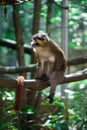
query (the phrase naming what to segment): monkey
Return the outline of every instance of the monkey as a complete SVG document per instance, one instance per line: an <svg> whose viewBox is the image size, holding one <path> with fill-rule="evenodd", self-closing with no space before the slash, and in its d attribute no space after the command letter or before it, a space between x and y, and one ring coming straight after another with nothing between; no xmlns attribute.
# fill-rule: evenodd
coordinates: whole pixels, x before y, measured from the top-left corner
<svg viewBox="0 0 87 130"><path fill-rule="evenodd" d="M35 53L37 60L38 66L37 64L36 75L36 79L41 80L48 80L51 86L50 89L50 93L48 97L46 98L48 98L50 103L52 103L54 99L54 96L56 87L63 79L66 68L66 59L63 51L56 42L55 42L50 38L49 38L47 34L43 33L38 33L34 35L33 34L31 44Z"/></svg>

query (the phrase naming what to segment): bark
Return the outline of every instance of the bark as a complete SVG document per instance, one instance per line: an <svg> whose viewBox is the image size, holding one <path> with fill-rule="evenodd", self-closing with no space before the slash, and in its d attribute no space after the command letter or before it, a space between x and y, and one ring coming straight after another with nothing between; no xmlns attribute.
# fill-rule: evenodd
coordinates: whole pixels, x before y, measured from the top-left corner
<svg viewBox="0 0 87 130"><path fill-rule="evenodd" d="M87 63L87 56L81 56L68 60L67 65L67 66L76 65Z"/></svg>
<svg viewBox="0 0 87 130"><path fill-rule="evenodd" d="M50 85L48 81L41 81L33 79L29 80L24 80L24 88L27 88L32 91L37 91L42 90L46 88ZM87 70L83 70L83 71L72 74L65 75L64 78L60 84L71 83L69 82L74 82L82 80L87 80ZM4 79L0 78L0 87L3 88L7 87L8 88L16 88L17 84L17 81L14 79Z"/></svg>
<svg viewBox="0 0 87 130"><path fill-rule="evenodd" d="M62 48L65 54L67 60L68 58L68 9L64 9L64 8L62 10L62 15L61 28L62 33L61 38L61 42ZM64 112L66 124L68 124L68 112L67 105L67 101L64 100L65 108L65 114ZM61 96L62 96L66 97L64 98L67 99L66 96L66 95L64 91L67 87L67 85L65 84L61 86ZM68 0L62 0L61 4L62 2L62 7L63 7L67 7L68 5ZM68 71L68 69L66 69L66 74Z"/></svg>
<svg viewBox="0 0 87 130"><path fill-rule="evenodd" d="M67 61L67 66L75 65L87 63L87 56L85 55L86 56L81 56L74 58L71 59ZM0 46L6 46L4 47L10 48L16 50L17 48L16 42L11 40L1 40L0 38ZM30 54L32 53L32 48L24 44L24 49L25 53Z"/></svg>
<svg viewBox="0 0 87 130"><path fill-rule="evenodd" d="M10 48L14 50L17 50L17 43L15 41L11 40L6 40L8 39L4 40L6 39L2 40L0 38L0 46L6 46L4 47ZM32 53L32 48L24 44L24 49L25 53L30 54Z"/></svg>
<svg viewBox="0 0 87 130"><path fill-rule="evenodd" d="M19 66L24 66L25 65L24 60L24 50L23 43L24 45L22 37L22 31L20 22L19 9L19 5L13 5L13 17L15 30L17 45L17 52L18 58Z"/></svg>
<svg viewBox="0 0 87 130"><path fill-rule="evenodd" d="M0 66L0 74L7 74L5 73L12 74L20 73L31 72L35 72L36 68L36 64L32 64L28 66L14 67L16 66L11 67L7 66L9 67L4 67Z"/></svg>
<svg viewBox="0 0 87 130"><path fill-rule="evenodd" d="M34 34L38 32L39 31L39 27L40 17L41 3L41 0L34 0L34 16L33 21L32 34Z"/></svg>
<svg viewBox="0 0 87 130"><path fill-rule="evenodd" d="M39 25L40 22L40 16L41 4L41 0L34 0L34 14L33 12L34 15L33 20L32 31L32 35L36 34L37 32L38 34L39 28L40 23ZM35 104L36 98L36 93L32 91L33 92L28 91L27 94L27 103L31 106L32 106L33 109ZM34 52L32 52L31 55L31 63L34 63L32 64L36 63L36 58ZM36 72L32 72L31 77L34 77L35 73ZM31 119L33 120L31 115L31 117L29 116L28 116L28 120ZM31 99L31 97L32 97L32 98ZM30 125L30 124L29 123L29 125Z"/></svg>
<svg viewBox="0 0 87 130"><path fill-rule="evenodd" d="M47 0L47 8L48 6L47 13L47 18L46 27L46 31L50 37L51 27L51 21L50 23L52 16L52 0Z"/></svg>
<svg viewBox="0 0 87 130"><path fill-rule="evenodd" d="M7 66L9 67L4 67L0 66L0 74L7 74L5 73L12 74L18 73L29 72L34 72L36 69L36 65L38 64L32 64L28 66L16 67L12 66L14 67ZM76 65L87 63L87 56L82 56L78 57L71 59L67 61L67 66Z"/></svg>
<svg viewBox="0 0 87 130"><path fill-rule="evenodd" d="M65 6L59 5L56 1L52 0L52 4L53 3L58 7L62 9L68 9L68 6Z"/></svg>
<svg viewBox="0 0 87 130"><path fill-rule="evenodd" d="M23 3L24 2L29 0L0 0L0 5L11 5Z"/></svg>
<svg viewBox="0 0 87 130"><path fill-rule="evenodd" d="M34 0L34 15L33 20L32 33L33 35L37 33L38 33L39 29L40 17L41 4L41 0ZM36 63L36 58L34 52L32 52L31 58L32 56L31 63ZM32 73L32 78L34 75L34 73Z"/></svg>

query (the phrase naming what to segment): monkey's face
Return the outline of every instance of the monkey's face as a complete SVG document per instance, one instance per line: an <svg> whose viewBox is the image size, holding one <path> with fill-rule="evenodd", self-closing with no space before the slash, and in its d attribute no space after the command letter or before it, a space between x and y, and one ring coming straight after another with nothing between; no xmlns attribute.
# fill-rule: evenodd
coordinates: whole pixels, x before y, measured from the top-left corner
<svg viewBox="0 0 87 130"><path fill-rule="evenodd" d="M39 34L40 33L33 35L31 45L34 47L46 47L49 39L47 35L42 33Z"/></svg>

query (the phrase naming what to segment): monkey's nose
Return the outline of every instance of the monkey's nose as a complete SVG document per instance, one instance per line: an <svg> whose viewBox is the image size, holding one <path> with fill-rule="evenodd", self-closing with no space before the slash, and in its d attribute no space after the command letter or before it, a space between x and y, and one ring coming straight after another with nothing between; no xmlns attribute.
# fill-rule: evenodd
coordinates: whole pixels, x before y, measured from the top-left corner
<svg viewBox="0 0 87 130"><path fill-rule="evenodd" d="M35 43L37 42L33 40L31 43L32 47L35 47L37 43Z"/></svg>

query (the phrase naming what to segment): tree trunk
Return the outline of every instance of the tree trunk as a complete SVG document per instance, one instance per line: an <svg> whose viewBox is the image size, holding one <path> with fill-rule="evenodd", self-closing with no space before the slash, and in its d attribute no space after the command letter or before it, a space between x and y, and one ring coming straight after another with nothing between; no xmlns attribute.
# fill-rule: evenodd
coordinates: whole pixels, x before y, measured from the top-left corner
<svg viewBox="0 0 87 130"><path fill-rule="evenodd" d="M62 48L65 54L67 60L68 58L68 8L62 8L62 26L61 24L62 28L62 37L61 38ZM65 97L66 98L62 100L64 100L65 108L64 114L65 116L65 120L68 128L68 109L67 102L68 102L66 93L64 91L66 88L66 84L64 84L63 86L62 84L61 91L61 95ZM68 0L62 0L62 7L68 7ZM66 71L67 73L67 70Z"/></svg>
<svg viewBox="0 0 87 130"><path fill-rule="evenodd" d="M41 0L34 0L34 14L33 21L32 34L35 35L33 34L38 33L39 29L40 17L41 4Z"/></svg>
<svg viewBox="0 0 87 130"><path fill-rule="evenodd" d="M40 16L41 2L41 0L34 0L34 13L33 22L32 33L33 35L39 31L39 28ZM33 108L34 106L36 97L34 92L29 92L28 90L28 102ZM36 58L34 53L32 52L31 56L32 60L31 58L31 63L36 63ZM32 72L31 77L32 78L34 78L35 72ZM32 98L31 99L31 97L32 97Z"/></svg>
<svg viewBox="0 0 87 130"><path fill-rule="evenodd" d="M48 6L47 13L47 18L46 27L46 31L50 37L51 27L51 22L50 21L52 17L52 4L53 0L47 0L47 8Z"/></svg>
<svg viewBox="0 0 87 130"><path fill-rule="evenodd" d="M32 31L32 35L36 34L37 32L38 34L39 28L40 16L41 4L41 0L34 0L34 13L33 22ZM35 108L36 104L36 100L37 102L36 97L36 92L30 91L28 91L27 94L27 101L29 105L33 108ZM31 63L36 63L36 58L34 53L32 52L31 56L32 60L31 58ZM29 116L28 115L28 120L36 120L35 117ZM35 74L35 73L34 71L31 75L31 78L33 78ZM27 124L30 125L31 125L31 123ZM36 130L37 130L36 126L35 129Z"/></svg>
<svg viewBox="0 0 87 130"><path fill-rule="evenodd" d="M24 66L25 65L24 60L24 50L23 43L24 45L22 37L22 31L20 22L19 9L19 5L13 5L13 18L15 30L16 39L17 43L17 53L19 66Z"/></svg>

